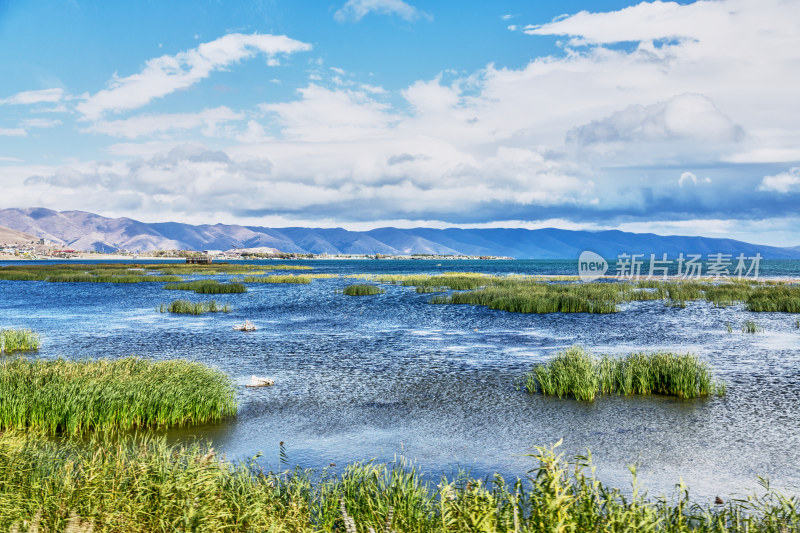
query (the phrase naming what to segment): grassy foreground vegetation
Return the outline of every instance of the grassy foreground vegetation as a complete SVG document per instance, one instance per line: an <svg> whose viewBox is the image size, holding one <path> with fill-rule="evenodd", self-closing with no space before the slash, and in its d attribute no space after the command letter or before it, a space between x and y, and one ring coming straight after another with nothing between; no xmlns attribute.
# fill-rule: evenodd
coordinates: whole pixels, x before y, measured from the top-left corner
<svg viewBox="0 0 800 533"><path fill-rule="evenodd" d="M186 300L175 300L167 304L161 304L159 311L163 313L166 312L180 314L187 314L198 315L211 312L218 312L229 313L230 309L228 304L220 305L214 300L207 302L193 302Z"/></svg>
<svg viewBox="0 0 800 533"><path fill-rule="evenodd" d="M693 398L712 394L725 395L725 385L714 381L710 367L692 354L675 354L666 352L650 353L632 353L623 357L604 355L597 358L581 347L574 346L557 354L547 362L535 366L523 379L523 384L528 392L591 401L599 394L645 395L654 393L686 398Z"/></svg>
<svg viewBox="0 0 800 533"><path fill-rule="evenodd" d="M532 458L537 462L526 478L507 481L499 476L487 480L471 478L465 472L451 480L443 478L437 485L424 480L420 471L400 461L390 464L360 463L349 465L340 475L326 469L319 473L299 469L266 473L253 461L235 464L217 456L207 442L169 446L163 438L135 436L113 441L95 435L88 443L73 439L60 444L40 437L10 432L0 436L0 524L17 531L64 531L70 525L78 531L150 532L159 531L270 531L293 532L333 531L362 532L578 532L591 531L682 532L771 532L794 531L800 526L800 501L772 491L714 506L690 503L688 490L681 484L674 499L650 499L639 490L634 473L634 493L629 496L596 480L590 454L567 463L554 447L538 449Z"/></svg>
<svg viewBox="0 0 800 533"><path fill-rule="evenodd" d="M346 286L342 291L343 295L356 296L371 295L384 294L386 291L378 286L369 284L355 284Z"/></svg>
<svg viewBox="0 0 800 533"><path fill-rule="evenodd" d="M0 359L0 430L37 428L50 433L78 434L91 430L108 430L142 428L159 428L216 421L235 414L237 406L235 390L230 379L226 374L198 363L176 360L155 362L134 357L116 360L72 361L63 359L34 361L19 357Z"/></svg>
<svg viewBox="0 0 800 533"><path fill-rule="evenodd" d="M221 283L216 280L199 280L186 282L165 284L164 289L169 290L188 290L200 294L215 294L238 293L243 293L247 291L246 287L241 283Z"/></svg>
<svg viewBox="0 0 800 533"><path fill-rule="evenodd" d="M39 334L27 329L4 329L0 331L0 353L11 353L21 351L31 351L38 350L40 345L40 338Z"/></svg>

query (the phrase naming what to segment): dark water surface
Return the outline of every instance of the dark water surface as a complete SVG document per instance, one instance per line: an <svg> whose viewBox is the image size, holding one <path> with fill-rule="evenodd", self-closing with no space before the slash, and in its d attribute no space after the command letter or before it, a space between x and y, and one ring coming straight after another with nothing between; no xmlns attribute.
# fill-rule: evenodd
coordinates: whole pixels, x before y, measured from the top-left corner
<svg viewBox="0 0 800 533"><path fill-rule="evenodd" d="M119 357L138 355L157 359L186 358L219 367L240 384L239 417L221 424L170 431L170 436L203 435L231 457L247 458L263 450L265 466L278 467L278 442L284 441L291 463L316 468L374 458L387 462L402 454L433 475L452 474L459 465L478 475L522 476L533 466L532 447L564 441L562 449L568 457L591 449L601 480L623 488L631 486L628 465L637 463L640 480L651 495L670 494L682 478L697 499L758 490L757 476L769 477L773 486L800 493L800 331L795 324L799 315L747 312L740 306L718 309L704 302L692 302L685 309L666 307L660 302L635 302L613 315L566 314L522 315L469 306L430 305L430 294L416 294L413 288L389 286L382 296L350 297L335 293L353 279L319 279L308 285L251 284L247 294L208 295L162 290L163 284L91 284L0 281L0 327L28 327L42 334L41 357ZM575 343L599 353L625 353L636 350L692 351L709 362L728 386L728 396L684 401L662 397L600 397L592 403L527 394L516 389L515 381L534 364ZM575 261L308 261L316 273L432 273L457 270L495 273L575 274ZM194 317L157 313L156 306L178 298L229 303L233 313ZM800 262L765 261L761 274L800 277ZM275 387L254 389L244 387L251 374L275 378ZM254 321L260 329L249 334L231 330L231 326L246 319ZM757 334L741 333L741 324L752 318L765 330Z"/></svg>

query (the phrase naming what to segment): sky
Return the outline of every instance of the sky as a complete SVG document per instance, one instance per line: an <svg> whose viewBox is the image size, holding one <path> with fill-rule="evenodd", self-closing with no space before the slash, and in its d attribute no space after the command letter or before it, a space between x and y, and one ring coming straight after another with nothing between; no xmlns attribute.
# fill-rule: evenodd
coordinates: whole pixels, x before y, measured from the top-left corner
<svg viewBox="0 0 800 533"><path fill-rule="evenodd" d="M273 227L496 227L602 229L733 238L783 247L800 244L800 1L720 0L698 2L410 0L143 1L139 2L0 0L0 208L45 207L58 210L79 210L149 222L232 223Z"/></svg>

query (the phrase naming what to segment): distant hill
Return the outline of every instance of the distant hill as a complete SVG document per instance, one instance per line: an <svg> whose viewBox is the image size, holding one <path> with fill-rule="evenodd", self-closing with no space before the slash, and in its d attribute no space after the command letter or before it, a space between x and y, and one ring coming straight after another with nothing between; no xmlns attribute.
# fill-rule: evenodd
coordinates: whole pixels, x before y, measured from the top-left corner
<svg viewBox="0 0 800 533"><path fill-rule="evenodd" d="M607 258L615 258L619 253L667 254L672 258L681 253L696 253L704 255L719 253L752 256L759 252L763 258L780 259L800 259L800 247L788 248L765 246L728 239L631 233L614 230L594 232L553 229L482 229L380 228L367 231L350 231L339 228L271 228L235 225L192 225L173 222L145 223L128 218L108 218L80 211L55 211L43 208L0 209L0 225L76 249L102 251L125 249L132 251L146 251L161 249L225 250L235 248L269 248L288 253L371 254L452 254L498 256L544 259L576 259L583 250L592 250Z"/></svg>
<svg viewBox="0 0 800 533"><path fill-rule="evenodd" d="M40 240L36 236L6 227L0 226L0 246L5 245L14 245L29 244Z"/></svg>

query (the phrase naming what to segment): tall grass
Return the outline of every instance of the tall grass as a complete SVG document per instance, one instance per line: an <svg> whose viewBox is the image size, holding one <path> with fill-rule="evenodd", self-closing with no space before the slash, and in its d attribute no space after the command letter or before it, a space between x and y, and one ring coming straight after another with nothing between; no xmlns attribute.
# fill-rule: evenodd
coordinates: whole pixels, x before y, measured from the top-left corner
<svg viewBox="0 0 800 533"><path fill-rule="evenodd" d="M618 305L625 302L663 299L668 306L685 307L689 301L707 300L719 308L745 302L749 310L800 313L800 285L777 282L759 282L751 280L732 280L722 283L694 281L674 281L644 280L633 283L614 282L574 283L563 283L544 280L540 277L522 276L489 276L471 273L461 274L454 273L447 275L374 276L365 279L403 284L417 287L417 292L433 292L443 289L470 291L432 298L431 304L468 304L486 306L493 309L524 313L578 312L597 313L612 313L618 311Z"/></svg>
<svg viewBox="0 0 800 533"><path fill-rule="evenodd" d="M78 263L80 264L16 265L5 267L0 267L0 279L18 281L74 282L85 283L130 283L182 281L181 276L170 276L146 275L142 273L144 269L138 265L124 264L104 264L92 266Z"/></svg>
<svg viewBox="0 0 800 533"><path fill-rule="evenodd" d="M800 313L800 285L763 286L756 288L749 296L747 300L747 307L749 311L764 312L777 312Z"/></svg>
<svg viewBox="0 0 800 533"><path fill-rule="evenodd" d="M59 274L47 276L43 281L52 282L107 283L131 283L154 282L175 282L183 280L180 276L157 276L135 275L96 275L89 273L80 274L78 273L71 273L69 274Z"/></svg>
<svg viewBox="0 0 800 533"><path fill-rule="evenodd" d="M228 304L220 305L214 300L206 302L193 302L186 300L175 300L167 304L161 304L159 311L163 313L167 312L179 314L187 314L198 315L211 312L221 312L226 313L230 312L230 308Z"/></svg>
<svg viewBox="0 0 800 533"><path fill-rule="evenodd" d="M4 329L0 331L0 353L11 353L21 351L31 351L38 350L40 345L41 340L39 334L27 329Z"/></svg>
<svg viewBox="0 0 800 533"><path fill-rule="evenodd" d="M743 333L758 333L762 331L762 329L755 321L751 320L746 320L741 329Z"/></svg>
<svg viewBox="0 0 800 533"><path fill-rule="evenodd" d="M438 304L468 304L484 306L494 309L522 313L613 313L617 311L617 304L622 301L622 294L619 286L611 283L555 284L527 280L523 281L511 280L500 284L473 291L435 297L430 302Z"/></svg>
<svg viewBox="0 0 800 533"><path fill-rule="evenodd" d="M40 279L40 277L33 273L27 272L23 272L15 270L8 270L0 269L0 280L19 281L35 281Z"/></svg>
<svg viewBox="0 0 800 533"><path fill-rule="evenodd" d="M246 287L241 283L221 283L215 280L198 280L189 282L166 284L163 289L170 290L189 290L199 294L214 294L237 293L243 293L247 291Z"/></svg>
<svg viewBox="0 0 800 533"><path fill-rule="evenodd" d="M422 275L418 276L409 276L402 279L401 284L405 286L428 287L439 287L454 290L474 290L490 284L498 278L478 273L447 273L442 275L426 276Z"/></svg>
<svg viewBox="0 0 800 533"><path fill-rule="evenodd" d="M560 397L573 397L579 400L592 401L599 394L645 395L652 394L661 394L685 398L692 398L714 394L724 395L725 385L714 381L710 367L692 354L677 354L665 352L651 353L631 353L624 357L604 356L597 358L581 347L574 346L557 354L545 363L539 364L523 377L524 387L531 393L540 392L546 395L554 395Z"/></svg>
<svg viewBox="0 0 800 533"><path fill-rule="evenodd" d="M341 292L345 295L353 296L372 295L383 294L387 291L377 286L369 284L355 284L346 286Z"/></svg>
<svg viewBox="0 0 800 533"><path fill-rule="evenodd" d="M445 533L478 532L610 532L633 531L641 533L728 532L795 532L800 525L800 500L772 491L711 506L691 503L688 489L681 483L673 499L649 499L633 474L633 494L626 494L597 480L590 453L567 462L556 446L538 447L532 457L533 468L525 478L506 481L501 476L479 480L462 472L453 479L443 478L436 484L425 481L419 470L400 461L390 464L358 463L347 466L340 475L327 469L317 474L303 469L264 472L254 460L235 464L217 456L208 443L202 441L187 445L168 445L164 438L135 436L113 441L97 434L87 442L68 440L62 444L34 435L7 433L0 437L0 522L12 530L65 531L69 525L123 533L165 531L278 531L290 533L328 531Z"/></svg>
<svg viewBox="0 0 800 533"><path fill-rule="evenodd" d="M270 275L262 277L249 276L244 278L242 282L249 283L265 283L288 284L310 284L313 278L309 275Z"/></svg>
<svg viewBox="0 0 800 533"><path fill-rule="evenodd" d="M19 428L40 428L52 434L61 432L75 434L90 430L129 429L143 427L164 427L216 421L236 413L236 394L231 381L225 374L198 363L179 360L155 362L133 357L119 360L71 361L62 359L33 361L18 357L0 360L0 430Z"/></svg>

